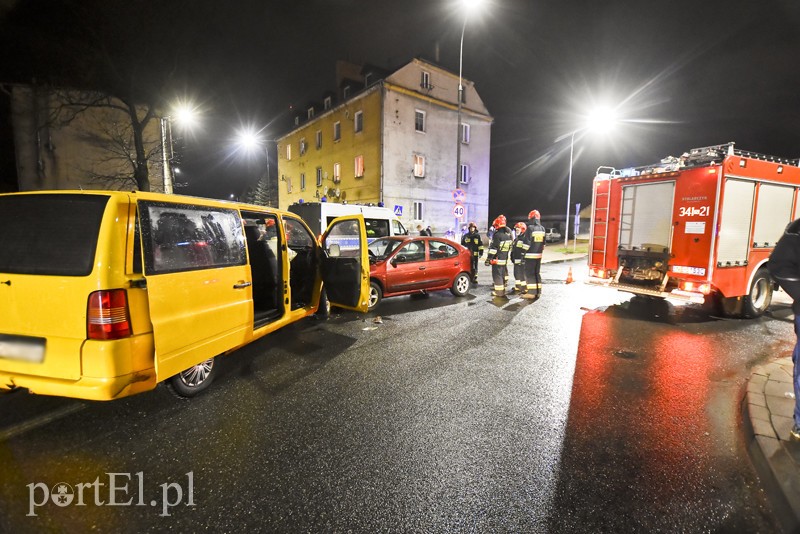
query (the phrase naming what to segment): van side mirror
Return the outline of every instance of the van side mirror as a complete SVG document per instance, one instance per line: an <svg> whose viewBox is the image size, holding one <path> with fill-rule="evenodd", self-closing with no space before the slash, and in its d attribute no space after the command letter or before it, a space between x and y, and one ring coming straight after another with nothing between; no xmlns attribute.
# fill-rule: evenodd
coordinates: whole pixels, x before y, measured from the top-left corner
<svg viewBox="0 0 800 534"><path fill-rule="evenodd" d="M339 257L340 255L340 245L336 244L331 244L329 248L328 253L329 257Z"/></svg>

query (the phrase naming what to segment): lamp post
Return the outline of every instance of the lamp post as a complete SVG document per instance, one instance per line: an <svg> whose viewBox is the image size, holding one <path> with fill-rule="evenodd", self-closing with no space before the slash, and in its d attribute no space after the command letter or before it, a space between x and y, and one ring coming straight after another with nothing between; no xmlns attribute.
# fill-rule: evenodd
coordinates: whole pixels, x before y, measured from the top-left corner
<svg viewBox="0 0 800 534"><path fill-rule="evenodd" d="M172 169L173 151L173 145L172 124L174 120L181 126L185 128L190 127L196 121L196 113L194 107L189 104L182 104L175 108L174 114L160 117L163 178L164 193L169 194L173 194L174 178Z"/></svg>
<svg viewBox="0 0 800 534"><path fill-rule="evenodd" d="M257 132L251 128L247 128L239 131L237 135L237 142L238 146L249 152L259 149L264 149L266 161L266 202L268 206L277 207L277 199L273 195L275 192L271 182L270 171L270 164L269 143L276 141L272 139L265 139L261 137L260 132Z"/></svg>
<svg viewBox="0 0 800 534"><path fill-rule="evenodd" d="M566 254L568 247L571 198L571 189L574 158L575 135L580 132L595 130L602 126L610 128L614 124L615 120L613 111L607 108L598 108L588 115L584 126L580 128L573 130L570 135L570 154L568 178L568 185L566 209L565 232L565 238L564 245ZM577 235L575 235L573 251L576 249ZM564 139L564 135L557 140Z"/></svg>
<svg viewBox="0 0 800 534"><path fill-rule="evenodd" d="M460 39L459 56L458 90L457 97L457 113L456 162L456 172L455 189L458 190L461 184L461 149L462 139L461 122L463 95L463 52L465 31L469 15L479 7L483 0L462 0L461 3L464 10L464 17ZM454 229L457 236L460 232L460 218L456 216Z"/></svg>

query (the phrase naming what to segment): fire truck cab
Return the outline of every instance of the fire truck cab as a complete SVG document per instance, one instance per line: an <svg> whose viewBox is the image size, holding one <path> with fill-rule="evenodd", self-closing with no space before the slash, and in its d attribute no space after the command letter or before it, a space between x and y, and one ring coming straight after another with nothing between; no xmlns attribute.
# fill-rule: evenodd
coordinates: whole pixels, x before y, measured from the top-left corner
<svg viewBox="0 0 800 534"><path fill-rule="evenodd" d="M771 252L789 222L800 216L800 162L742 151L731 143L693 149L679 157L668 157L655 164L625 169L600 167L594 180L588 282L646 296L707 304L727 316L758 317L769 307L775 286L766 267Z"/></svg>

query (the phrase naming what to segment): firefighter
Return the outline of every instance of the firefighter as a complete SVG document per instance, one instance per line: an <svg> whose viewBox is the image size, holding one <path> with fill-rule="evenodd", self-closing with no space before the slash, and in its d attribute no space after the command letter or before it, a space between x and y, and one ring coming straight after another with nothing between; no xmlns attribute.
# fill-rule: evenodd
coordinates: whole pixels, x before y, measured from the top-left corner
<svg viewBox="0 0 800 534"><path fill-rule="evenodd" d="M478 282L478 262L484 251L484 247L481 235L478 231L477 226L475 222L470 222L468 226L468 232L463 235L461 242L462 245L470 250L471 254L471 259L472 281L476 286Z"/></svg>
<svg viewBox="0 0 800 534"><path fill-rule="evenodd" d="M513 238L511 230L506 227L506 217L501 214L494 220L493 225L495 229L489 248L485 265L492 265L493 288L491 296L504 297L506 293L506 288L508 277L508 271L507 266Z"/></svg>
<svg viewBox="0 0 800 534"><path fill-rule="evenodd" d="M540 223L541 217L539 211L534 209L528 215L528 224L523 239L522 247L524 250L524 269L526 284L526 294L522 295L522 298L536 300L540 299L542 286L540 272L542 256L545 242L545 236L546 230Z"/></svg>
<svg viewBox="0 0 800 534"><path fill-rule="evenodd" d="M516 235L513 241L510 255L513 266L513 274L515 281L513 292L522 295L526 293L526 281L524 269L524 256L525 252L523 239L527 226L522 222L517 222L514 227Z"/></svg>

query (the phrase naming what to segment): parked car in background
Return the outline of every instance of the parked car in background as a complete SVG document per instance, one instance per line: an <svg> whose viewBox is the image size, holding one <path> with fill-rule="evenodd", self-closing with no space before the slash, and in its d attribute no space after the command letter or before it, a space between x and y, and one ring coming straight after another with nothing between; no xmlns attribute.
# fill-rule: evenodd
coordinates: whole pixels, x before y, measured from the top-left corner
<svg viewBox="0 0 800 534"><path fill-rule="evenodd" d="M563 237L558 230L554 228L551 228L546 230L545 238L545 242L557 242L564 238Z"/></svg>
<svg viewBox="0 0 800 534"><path fill-rule="evenodd" d="M368 247L370 266L370 287L368 307L371 311L386 297L423 293L427 291L450 289L455 296L465 296L469 290L472 277L469 250L453 241L444 238L432 237L398 236L375 239Z"/></svg>

